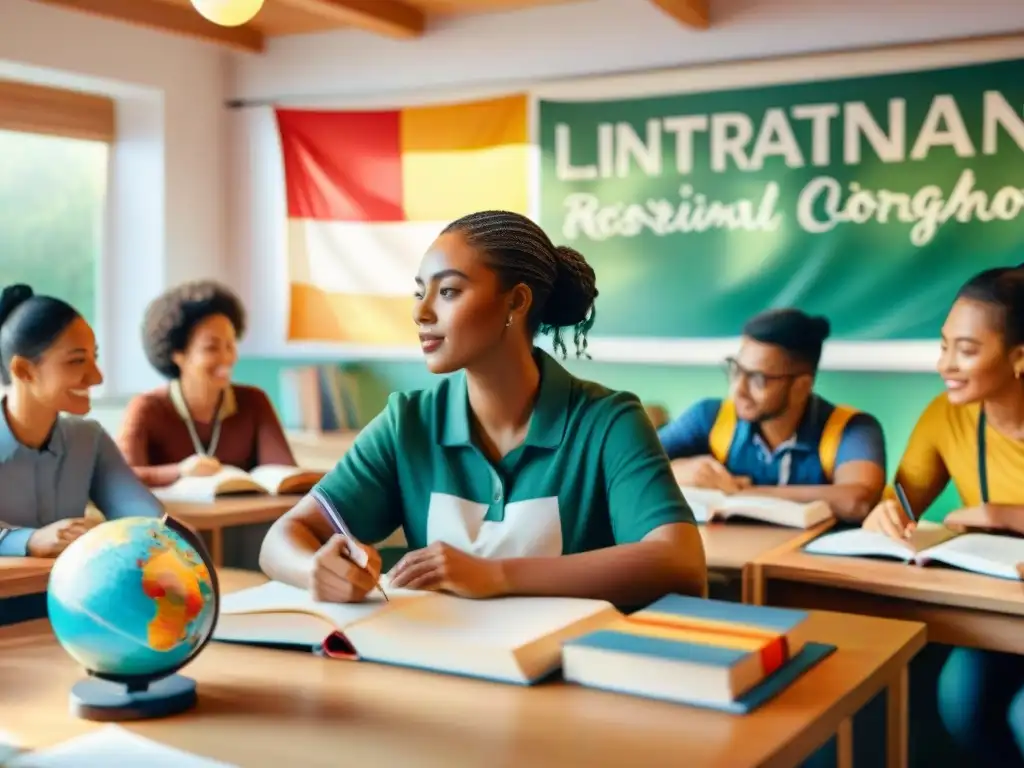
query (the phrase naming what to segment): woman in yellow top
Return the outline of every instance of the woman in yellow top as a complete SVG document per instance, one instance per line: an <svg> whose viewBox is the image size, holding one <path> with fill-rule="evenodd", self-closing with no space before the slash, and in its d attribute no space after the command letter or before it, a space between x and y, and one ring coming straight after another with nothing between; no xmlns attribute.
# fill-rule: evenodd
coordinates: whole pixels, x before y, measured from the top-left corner
<svg viewBox="0 0 1024 768"><path fill-rule="evenodd" d="M945 525L958 529L978 529L1024 533L1024 267L989 270L972 278L960 291L942 328L942 350L938 366L947 390L930 403L915 427L895 475L916 517L927 509L952 479L965 507L947 515ZM938 712L953 738L977 764L992 768L1005 765L1021 766L1024 755L1024 656L955 647L938 678ZM862 525L902 540L914 527L888 489L884 498Z"/></svg>

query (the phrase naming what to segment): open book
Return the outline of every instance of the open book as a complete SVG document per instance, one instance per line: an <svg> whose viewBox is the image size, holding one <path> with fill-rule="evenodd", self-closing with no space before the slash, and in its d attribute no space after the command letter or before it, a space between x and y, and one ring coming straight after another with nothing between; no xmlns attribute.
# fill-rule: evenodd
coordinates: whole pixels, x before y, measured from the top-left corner
<svg viewBox="0 0 1024 768"><path fill-rule="evenodd" d="M224 466L216 474L204 477L185 477L166 487L153 490L162 501L185 502L212 502L219 496L248 493L279 495L307 493L325 474L320 471L313 471L285 465L262 465L248 472L235 467Z"/></svg>
<svg viewBox="0 0 1024 768"><path fill-rule="evenodd" d="M277 646L319 647L326 656L359 659L526 685L536 682L560 667L562 643L622 617L610 603L588 599L507 597L488 600L473 600L432 592L391 589L385 576L381 580L391 602L385 602L378 591L370 594L365 602L350 604L317 603L306 591L276 581L223 596L214 640Z"/></svg>
<svg viewBox="0 0 1024 768"><path fill-rule="evenodd" d="M786 527L807 529L833 517L831 509L826 502L820 501L805 504L772 497L749 495L728 495L716 490L681 485L680 489L698 521L702 523L736 518L763 522Z"/></svg>
<svg viewBox="0 0 1024 768"><path fill-rule="evenodd" d="M882 533L859 528L823 535L804 547L805 552L821 555L875 557L890 558L922 566L934 561L963 570L999 578L1018 580L1017 563L1024 563L1024 539L1011 536L982 533L959 534L941 525L922 521L907 542L899 542Z"/></svg>

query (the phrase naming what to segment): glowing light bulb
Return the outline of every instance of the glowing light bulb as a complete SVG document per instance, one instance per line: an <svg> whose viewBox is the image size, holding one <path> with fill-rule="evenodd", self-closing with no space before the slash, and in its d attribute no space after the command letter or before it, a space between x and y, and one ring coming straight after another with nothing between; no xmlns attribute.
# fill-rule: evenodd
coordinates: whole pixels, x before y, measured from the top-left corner
<svg viewBox="0 0 1024 768"><path fill-rule="evenodd" d="M265 0L191 0L193 6L203 17L218 25L228 27L240 26L253 19L260 12Z"/></svg>

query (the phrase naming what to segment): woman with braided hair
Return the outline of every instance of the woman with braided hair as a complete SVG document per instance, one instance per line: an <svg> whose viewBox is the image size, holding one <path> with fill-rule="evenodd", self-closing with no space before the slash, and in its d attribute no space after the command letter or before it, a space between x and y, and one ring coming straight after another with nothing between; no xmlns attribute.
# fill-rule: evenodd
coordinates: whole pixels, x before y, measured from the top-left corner
<svg viewBox="0 0 1024 768"><path fill-rule="evenodd" d="M388 574L391 587L444 591L468 597L534 595L594 597L629 606L645 604L666 593L704 594L706 569L701 539L652 426L636 396L573 377L553 357L533 345L538 331L552 334L556 351L564 357L570 333L578 356L584 353L598 293L593 270L575 249L555 245L535 223L520 214L486 210L463 217L447 226L423 257L417 277L414 316L429 371L449 375L429 390L392 394L386 407L361 433L351 449L317 487L341 512L356 539L379 543L401 525L411 549ZM375 585L381 559L372 546L363 543L370 565L357 569L344 538L334 535L315 499L307 496L274 525L264 542L260 565L271 578L310 589L317 600L360 602Z"/></svg>

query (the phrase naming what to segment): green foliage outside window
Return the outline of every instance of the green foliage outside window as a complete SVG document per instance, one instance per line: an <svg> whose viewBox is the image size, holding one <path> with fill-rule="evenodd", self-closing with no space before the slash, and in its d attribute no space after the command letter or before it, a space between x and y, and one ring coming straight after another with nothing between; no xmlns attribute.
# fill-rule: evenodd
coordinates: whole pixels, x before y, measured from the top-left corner
<svg viewBox="0 0 1024 768"><path fill-rule="evenodd" d="M0 130L0 283L5 285L17 282L27 283L37 292L62 298L74 306L91 322L95 321L103 228L109 147L107 143Z"/></svg>

